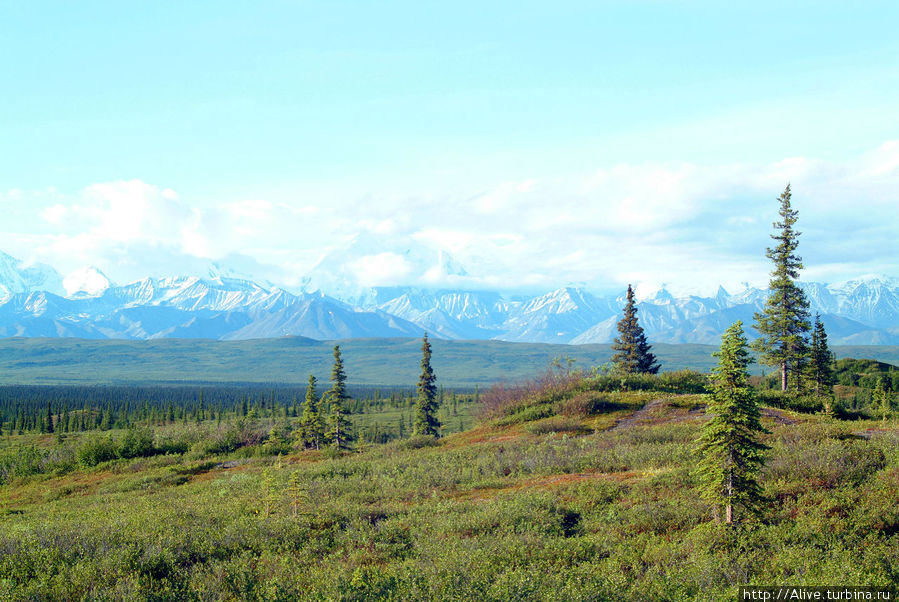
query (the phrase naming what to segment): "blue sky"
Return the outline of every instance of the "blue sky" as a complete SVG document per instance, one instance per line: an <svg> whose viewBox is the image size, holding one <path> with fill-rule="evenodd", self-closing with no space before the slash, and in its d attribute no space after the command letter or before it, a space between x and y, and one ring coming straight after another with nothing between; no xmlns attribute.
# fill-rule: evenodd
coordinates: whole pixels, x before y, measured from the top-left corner
<svg viewBox="0 0 899 602"><path fill-rule="evenodd" d="M48 261L65 271L92 262L120 280L205 260L230 260L289 286L326 251L363 232L383 235L386 254L404 239L449 249L484 286L548 286L580 281L593 288L614 287L627 280L701 287L765 279L764 249L778 193L793 180L810 277L832 280L874 270L898 275L895 208L899 130L899 4L826 2L753 3L675 2L494 3L297 1L248 3L8 2L0 8L0 201L5 211L0 248L24 259Z"/></svg>

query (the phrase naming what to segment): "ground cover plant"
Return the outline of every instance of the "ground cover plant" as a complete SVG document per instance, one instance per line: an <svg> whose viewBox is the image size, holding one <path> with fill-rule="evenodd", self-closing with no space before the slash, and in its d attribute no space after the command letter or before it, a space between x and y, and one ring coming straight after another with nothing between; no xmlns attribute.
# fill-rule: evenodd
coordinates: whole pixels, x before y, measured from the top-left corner
<svg viewBox="0 0 899 602"><path fill-rule="evenodd" d="M899 585L899 425L894 417L852 420L763 406L761 416L769 458L758 477L765 503L761 513L730 528L712 520L711 510L698 494L695 444L707 416L706 377L692 372L629 376L554 370L532 382L480 392L478 419L472 395L455 408L465 427L456 433L446 391L438 413L444 430L440 438L408 436L410 407L351 415L358 427L405 432L383 444L359 438L350 451L301 449L291 437L301 418L251 406L247 413L115 429L54 433L4 431L0 464L6 471L0 494L0 594L5 599L122 599L269 600L276 599L697 600L733 598L740 583Z"/></svg>

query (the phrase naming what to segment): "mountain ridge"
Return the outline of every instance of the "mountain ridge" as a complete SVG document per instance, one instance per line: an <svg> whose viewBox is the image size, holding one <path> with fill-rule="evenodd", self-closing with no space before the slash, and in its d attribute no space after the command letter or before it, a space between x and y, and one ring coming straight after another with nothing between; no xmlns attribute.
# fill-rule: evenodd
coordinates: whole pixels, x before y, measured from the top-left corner
<svg viewBox="0 0 899 602"><path fill-rule="evenodd" d="M125 339L202 338L229 340L299 336L322 340L368 337L416 337L426 331L438 338L564 344L604 344L612 341L624 302L623 296L598 296L581 287L567 286L536 295L511 295L499 291L401 286L354 288L344 300L321 292L293 292L217 270L207 277L187 276L147 277L121 285L114 284L98 268L90 267L63 278L48 265L31 266L0 252L0 337L21 336ZM832 344L899 344L899 279L880 275L868 275L832 284L801 282L815 312L820 312ZM723 331L736 320L742 320L753 338L753 315L763 308L768 291L748 287L732 295L721 286L713 297L690 295L676 297L663 287L638 302L640 322L651 342L717 344ZM439 254L434 257L441 265L452 264L451 258Z"/></svg>

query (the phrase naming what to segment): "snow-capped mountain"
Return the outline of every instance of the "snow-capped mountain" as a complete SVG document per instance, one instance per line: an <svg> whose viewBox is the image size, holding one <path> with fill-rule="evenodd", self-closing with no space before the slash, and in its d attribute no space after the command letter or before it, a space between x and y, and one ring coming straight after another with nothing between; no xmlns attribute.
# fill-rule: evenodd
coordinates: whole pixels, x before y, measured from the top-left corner
<svg viewBox="0 0 899 602"><path fill-rule="evenodd" d="M64 294L62 279L56 270L47 265L38 263L29 265L5 253L0 252L0 300L8 298L11 294L41 291L45 291L60 295Z"/></svg>
<svg viewBox="0 0 899 602"><path fill-rule="evenodd" d="M451 339L494 339L512 341L584 344L610 342L615 336L625 296L597 296L575 285L533 296L516 296L495 292L448 287L362 286L339 270L331 276L343 298L317 292L290 292L223 269L213 269L206 277L182 276L143 279L122 285L113 284L98 268L84 268L62 278L51 266L25 264L0 252L0 336L20 336L148 339L165 337L239 339L297 335L319 339L366 337L419 337L425 330L434 336ZM743 320L748 336L754 336L753 315L762 309L769 292L748 286L733 295L721 287L715 296L674 296L664 288L638 301L639 319L651 342L718 344L723 331L736 320ZM865 276L837 284L802 283L814 312L820 312L832 344L899 344L899 279L880 276ZM445 254L412 246L398 256L418 270L435 270L439 282L465 277L465 270ZM333 257L328 258L306 282L326 281ZM373 244L371 240L356 240L359 245Z"/></svg>

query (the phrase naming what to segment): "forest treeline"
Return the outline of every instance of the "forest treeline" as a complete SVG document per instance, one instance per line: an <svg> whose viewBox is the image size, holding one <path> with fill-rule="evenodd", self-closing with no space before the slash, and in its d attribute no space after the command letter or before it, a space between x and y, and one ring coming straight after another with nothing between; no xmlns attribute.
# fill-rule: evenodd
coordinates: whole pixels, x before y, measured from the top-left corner
<svg viewBox="0 0 899 602"><path fill-rule="evenodd" d="M43 433L117 429L141 424L149 426L222 419L226 420L246 415L253 409L259 417L302 416L306 387L275 385L255 385L237 386L225 385L156 386L46 385L0 385L0 434L33 432ZM347 413L353 415L378 413L386 410L411 408L417 396L416 387L362 386L349 385L345 406ZM452 405L473 395L477 388L455 387L448 389L437 387L438 403Z"/></svg>

